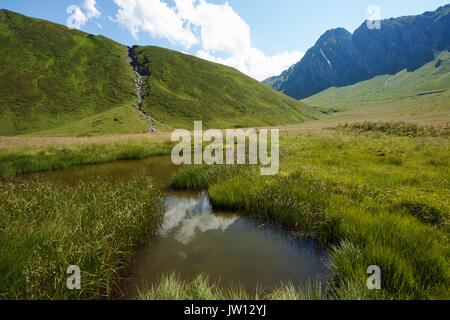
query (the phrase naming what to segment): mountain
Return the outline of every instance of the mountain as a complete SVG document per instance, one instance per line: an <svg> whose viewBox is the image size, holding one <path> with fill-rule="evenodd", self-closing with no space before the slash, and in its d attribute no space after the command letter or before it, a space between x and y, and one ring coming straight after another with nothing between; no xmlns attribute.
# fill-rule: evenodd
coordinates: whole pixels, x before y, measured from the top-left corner
<svg viewBox="0 0 450 320"><path fill-rule="evenodd" d="M327 31L305 55L302 60L284 72L280 76L267 79L263 82L273 88L297 99L303 99L333 86L341 87L370 79L378 75L395 74L404 69L414 71L434 59L437 52L447 50L450 46L450 5L446 5L433 12L427 12L421 15L396 18L381 21L381 29L370 30L365 22L352 34L344 29L340 28Z"/></svg>
<svg viewBox="0 0 450 320"><path fill-rule="evenodd" d="M403 70L393 75L382 75L345 87L332 87L302 101L329 115L329 122L348 122L364 120L376 121L381 120L391 120L416 121L423 123L442 125L442 119L448 119L450 95L450 52L444 51L435 59L414 71Z"/></svg>
<svg viewBox="0 0 450 320"><path fill-rule="evenodd" d="M36 134L55 135L88 135L149 132L150 118L163 130L177 127L192 128L194 120L204 120L204 126L220 128L277 125L301 122L308 119L321 117L321 113L296 100L269 88L234 69L170 50L154 47L137 47L129 48L102 36L95 36L57 24L25 16L6 10L0 10L0 135ZM142 73L146 96L141 94L141 110L137 110L138 94L136 87L136 77L132 65Z"/></svg>
<svg viewBox="0 0 450 320"><path fill-rule="evenodd" d="M372 103L378 103L388 100L399 100L405 98L417 96L423 96L441 93L450 90L450 52L445 51L435 59L415 71L409 72L406 68L394 75L385 75L377 76L369 80L363 81L356 84L344 87L332 87L306 99L302 100L310 105L319 108L321 111L326 113L346 110L358 105L364 105Z"/></svg>

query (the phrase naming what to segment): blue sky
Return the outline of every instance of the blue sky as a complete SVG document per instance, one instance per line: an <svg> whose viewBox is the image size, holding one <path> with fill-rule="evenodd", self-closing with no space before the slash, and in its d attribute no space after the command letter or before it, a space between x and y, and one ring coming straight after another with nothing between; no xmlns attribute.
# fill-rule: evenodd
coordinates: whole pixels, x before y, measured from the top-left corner
<svg viewBox="0 0 450 320"><path fill-rule="evenodd" d="M2 0L0 7L28 15L67 25L68 18L74 14L76 19L71 18L72 26L93 34L101 34L126 45L156 45L176 50L235 67L247 74L259 80L279 73L300 59L303 55L325 31L331 28L343 27L352 32L370 16L367 12L368 6L377 5L380 9L381 19L386 18L417 14L437 8L448 3L448 0L368 0L318 0L314 1L292 0L103 0ZM66 9L74 5L71 9L69 14Z"/></svg>

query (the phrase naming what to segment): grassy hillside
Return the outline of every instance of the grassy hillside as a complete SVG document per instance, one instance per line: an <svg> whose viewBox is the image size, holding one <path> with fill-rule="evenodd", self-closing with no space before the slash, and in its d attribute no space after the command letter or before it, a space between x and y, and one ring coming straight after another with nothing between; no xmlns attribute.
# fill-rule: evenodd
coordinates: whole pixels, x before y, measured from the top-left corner
<svg viewBox="0 0 450 320"><path fill-rule="evenodd" d="M131 103L135 100L134 75L127 62L127 48L101 36L94 36L75 30L70 30L64 26L23 16L6 10L0 10L0 58L2 65L0 72L0 135L8 135L25 134L58 127L65 127L67 134L95 133L94 126L89 126L89 133L82 130L71 130L72 122L103 113L122 106L121 114L125 115L134 109ZM134 132L140 132L138 116L129 120L127 125L134 126ZM114 119L121 116L115 115L103 118L114 126Z"/></svg>
<svg viewBox="0 0 450 320"><path fill-rule="evenodd" d="M41 135L91 135L148 132L150 124L136 109L137 94L134 81L136 77L128 61L128 48L104 37L91 35L57 24L24 16L7 10L0 10L0 58L2 65L0 72L0 135L36 134ZM191 128L194 120L204 120L206 126L222 128L236 126L262 126L295 123L322 116L318 112L297 101L275 91L233 69L169 50L152 47L135 49L142 68L150 71L151 76L146 80L151 93L144 102L143 109L156 120L166 124L162 129L177 127Z"/></svg>
<svg viewBox="0 0 450 320"><path fill-rule="evenodd" d="M338 111L343 111L359 107L392 104L396 104L400 109L402 100L409 100L408 106L416 105L417 106L422 105L427 108L426 112L433 112L436 107L445 112L448 112L448 96L445 92L450 89L450 54L448 51L439 55L436 59L415 71L411 72L404 70L394 75L384 75L349 86L340 88L334 87L326 90L303 101L319 109L324 112L331 113ZM436 97L441 97L442 104L430 101L436 101ZM400 115L403 110L396 110Z"/></svg>
<svg viewBox="0 0 450 320"><path fill-rule="evenodd" d="M145 112L167 126L172 127L192 128L194 120L203 120L205 127L242 127L275 125L297 123L308 119L321 117L320 113L293 99L273 90L253 79L232 68L210 62L178 52L156 47L134 47L141 73L151 73L146 79L149 94L143 101L143 108Z"/></svg>

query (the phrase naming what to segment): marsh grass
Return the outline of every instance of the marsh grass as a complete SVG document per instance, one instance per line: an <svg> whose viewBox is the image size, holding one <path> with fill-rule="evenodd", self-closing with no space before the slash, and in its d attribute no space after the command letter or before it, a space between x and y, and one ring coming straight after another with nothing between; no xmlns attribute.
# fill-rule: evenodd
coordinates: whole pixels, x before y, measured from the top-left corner
<svg viewBox="0 0 450 320"><path fill-rule="evenodd" d="M4 138L6 141L4 148L0 148L0 179L10 176L26 173L45 171L57 170L76 165L93 164L122 160L141 159L149 156L164 155L170 154L174 144L164 135L155 137L138 136L126 138L86 138L76 139L52 138ZM14 145L15 141L18 145Z"/></svg>
<svg viewBox="0 0 450 320"><path fill-rule="evenodd" d="M356 130L360 132L378 132L383 133L388 135L403 136L415 137L420 136L447 136L448 138L449 132L448 124L446 127L438 129L432 126L423 125L419 125L414 123L404 122L367 122L360 122L348 124L340 125L337 127L340 129L345 129Z"/></svg>
<svg viewBox="0 0 450 320"><path fill-rule="evenodd" d="M112 184L106 181L69 186L36 178L32 180L20 177L0 181L0 273L2 277L0 284L0 299L96 299L109 296L115 289L130 264L139 243L158 227L162 217L163 210L158 191L149 179L139 179L125 184ZM68 290L66 286L66 270L69 265L77 265L82 269L81 290Z"/></svg>
<svg viewBox="0 0 450 320"><path fill-rule="evenodd" d="M137 297L138 300L325 300L327 297L320 282L315 283L309 282L296 288L292 283L282 283L277 287L271 290L257 287L254 293L250 293L240 284L233 285L228 288L224 288L219 282L214 282L206 274L200 274L190 281L182 280L176 273L172 272L161 276L156 282L148 286L141 288Z"/></svg>
<svg viewBox="0 0 450 320"><path fill-rule="evenodd" d="M334 284L329 296L345 299L449 299L450 271L449 267L450 249L448 242L449 222L448 185L449 177L448 164L449 156L448 139L440 136L381 136L375 132L359 135L352 131L323 131L284 133L280 142L281 164L279 175L271 177L260 176L257 170L248 169L241 175L226 174L224 169L204 167L188 168L173 179L179 187L195 185L194 176L214 177L202 180L199 186L208 189L211 201L217 207L235 210L242 210L254 216L261 217L307 235L313 235L330 249L332 259L330 265ZM382 290L376 293L366 291L366 268L371 265L379 265L382 271Z"/></svg>

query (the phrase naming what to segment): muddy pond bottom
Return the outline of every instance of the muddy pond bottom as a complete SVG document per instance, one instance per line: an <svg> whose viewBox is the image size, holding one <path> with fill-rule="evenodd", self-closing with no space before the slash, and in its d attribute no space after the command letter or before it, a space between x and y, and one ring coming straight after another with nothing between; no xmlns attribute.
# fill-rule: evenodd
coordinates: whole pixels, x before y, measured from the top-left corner
<svg viewBox="0 0 450 320"><path fill-rule="evenodd" d="M161 275L175 272L182 280L191 280L201 273L208 275L213 281L218 281L222 287L229 287L241 284L253 294L258 286L267 289L273 288L284 282L291 282L297 286L308 281L322 280L327 274L325 250L320 248L315 241L289 235L283 231L237 214L214 212L206 193L191 195L181 193L165 197L166 212L163 225L158 235L141 253L134 266L133 285L130 294L160 279Z"/></svg>

